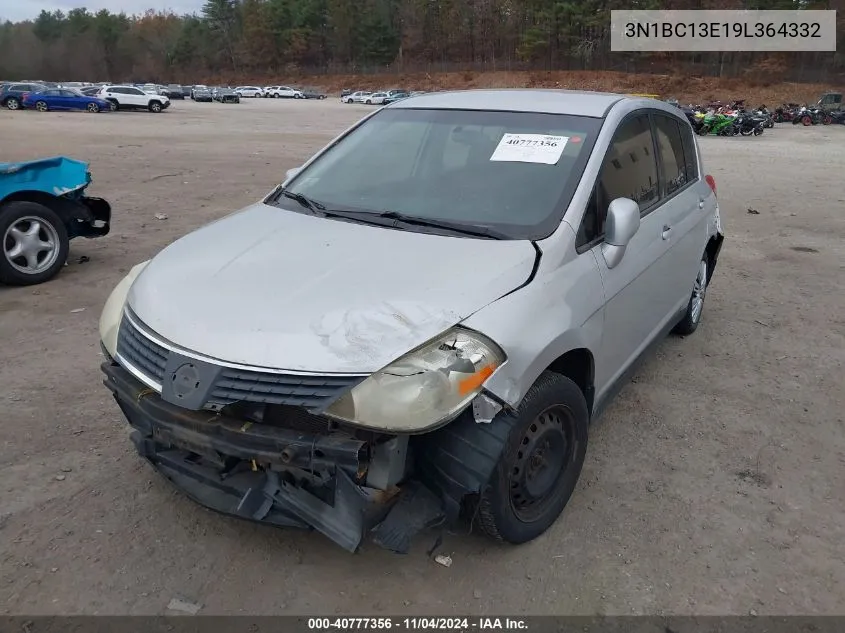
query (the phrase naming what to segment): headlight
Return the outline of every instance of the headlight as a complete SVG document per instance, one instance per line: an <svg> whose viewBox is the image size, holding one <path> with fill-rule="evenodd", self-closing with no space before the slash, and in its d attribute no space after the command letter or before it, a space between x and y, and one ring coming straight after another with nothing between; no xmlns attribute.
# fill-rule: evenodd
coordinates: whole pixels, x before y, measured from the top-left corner
<svg viewBox="0 0 845 633"><path fill-rule="evenodd" d="M130 286L150 261L148 260L133 267L114 289L108 298L101 313L99 324L99 332L101 341L107 352L113 357L116 352L117 338L119 326L122 319L123 310Z"/></svg>
<svg viewBox="0 0 845 633"><path fill-rule="evenodd" d="M332 404L325 413L329 416L361 426L395 432L419 432L447 422L465 408L480 391L484 382L506 360L503 351L494 343L479 333L456 327L404 356L370 376Z"/></svg>

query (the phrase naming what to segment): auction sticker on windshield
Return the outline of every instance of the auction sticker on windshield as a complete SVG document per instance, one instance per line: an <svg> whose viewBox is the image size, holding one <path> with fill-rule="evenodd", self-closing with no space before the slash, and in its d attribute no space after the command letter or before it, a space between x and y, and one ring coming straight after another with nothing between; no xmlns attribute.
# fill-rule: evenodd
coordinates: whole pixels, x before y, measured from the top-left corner
<svg viewBox="0 0 845 633"><path fill-rule="evenodd" d="M490 161L499 162L515 162L538 163L552 165L557 164L570 137L535 134L505 133L491 156Z"/></svg>

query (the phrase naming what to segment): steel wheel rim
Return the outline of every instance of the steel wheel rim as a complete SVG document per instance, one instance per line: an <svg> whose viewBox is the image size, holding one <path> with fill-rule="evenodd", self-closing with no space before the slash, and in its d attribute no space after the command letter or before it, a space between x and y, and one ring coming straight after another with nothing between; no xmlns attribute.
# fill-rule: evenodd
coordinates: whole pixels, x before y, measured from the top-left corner
<svg viewBox="0 0 845 633"><path fill-rule="evenodd" d="M60 240L57 229L50 223L36 216L25 216L15 221L6 229L3 240L3 251L7 262L17 271L29 275L36 275L44 272L54 265L59 256L60 246Z"/></svg>
<svg viewBox="0 0 845 633"><path fill-rule="evenodd" d="M47 105L44 101L40 101L36 103L36 108L37 110L42 112L47 111Z"/></svg>
<svg viewBox="0 0 845 633"><path fill-rule="evenodd" d="M697 323L701 316L703 309L703 305L706 292L707 280L707 264L703 260L700 264L699 272L695 282L692 297L692 306L691 316L693 323Z"/></svg>
<svg viewBox="0 0 845 633"><path fill-rule="evenodd" d="M576 444L575 425L569 410L561 405L555 405L541 412L529 426L521 438L515 461L509 473L509 499L512 510L518 519L527 523L534 521L545 511L547 502L554 498L561 482L574 460Z"/></svg>

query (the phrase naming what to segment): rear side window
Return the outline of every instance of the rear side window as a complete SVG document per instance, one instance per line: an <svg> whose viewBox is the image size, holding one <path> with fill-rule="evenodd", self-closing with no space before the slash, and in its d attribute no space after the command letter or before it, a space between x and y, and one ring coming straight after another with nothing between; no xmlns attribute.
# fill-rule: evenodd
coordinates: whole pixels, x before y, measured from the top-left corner
<svg viewBox="0 0 845 633"><path fill-rule="evenodd" d="M660 115L655 115L655 132L660 158L662 179L661 188L661 197L670 196L685 186L689 181L679 123L675 119Z"/></svg>

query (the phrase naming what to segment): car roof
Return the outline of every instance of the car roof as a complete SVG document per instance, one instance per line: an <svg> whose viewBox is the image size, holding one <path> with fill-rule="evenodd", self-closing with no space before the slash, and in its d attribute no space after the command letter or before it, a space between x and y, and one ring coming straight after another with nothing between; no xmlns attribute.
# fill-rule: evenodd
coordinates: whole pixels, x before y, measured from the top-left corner
<svg viewBox="0 0 845 633"><path fill-rule="evenodd" d="M612 106L620 101L632 98L621 94L581 91L546 89L482 89L474 90L434 92L416 95L390 105L389 108L410 109L420 108L433 109L456 109L537 113L562 114L603 118Z"/></svg>

